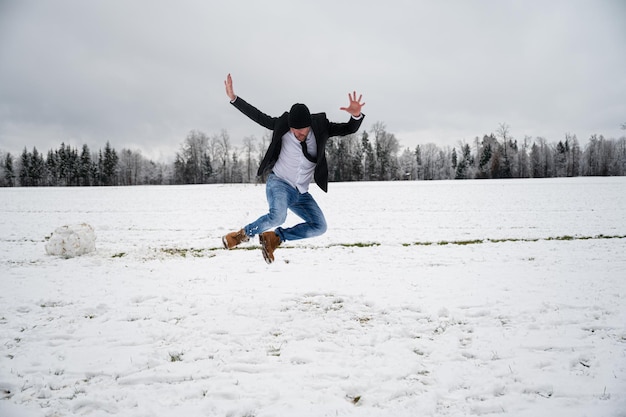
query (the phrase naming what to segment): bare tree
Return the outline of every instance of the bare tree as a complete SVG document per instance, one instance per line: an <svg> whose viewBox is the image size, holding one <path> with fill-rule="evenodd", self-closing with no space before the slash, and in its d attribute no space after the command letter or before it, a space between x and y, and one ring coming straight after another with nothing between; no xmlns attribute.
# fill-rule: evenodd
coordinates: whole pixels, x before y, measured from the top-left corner
<svg viewBox="0 0 626 417"><path fill-rule="evenodd" d="M531 148L530 159L530 173L533 178L542 178L551 177L553 173L553 159L551 156L551 151L546 139L542 137L537 137Z"/></svg>
<svg viewBox="0 0 626 417"><path fill-rule="evenodd" d="M512 173L511 166L509 157L510 145L511 137L509 133L510 126L505 123L500 123L498 128L496 132L497 136L501 138L503 143L503 149L501 165L500 169L500 177L505 178L512 178Z"/></svg>
<svg viewBox="0 0 626 417"><path fill-rule="evenodd" d="M377 179L380 180L391 180L396 179L399 168L398 163L397 156L399 149L399 143L394 134L386 132L386 127L383 122L378 122L373 125L372 130L374 137L374 147L376 158L378 174Z"/></svg>
<svg viewBox="0 0 626 417"><path fill-rule="evenodd" d="M143 172L143 161L144 159L139 150L134 151L127 149L122 149L119 156L119 161L118 163L119 167L120 185L137 185L141 183Z"/></svg>
<svg viewBox="0 0 626 417"><path fill-rule="evenodd" d="M177 154L176 161L176 175L183 183L198 184L206 182L206 178L204 166L205 156L207 152L209 140L206 134L197 130L192 130L187 136L181 148L181 152Z"/></svg>
<svg viewBox="0 0 626 417"><path fill-rule="evenodd" d="M252 182L252 179L255 169L253 157L252 155L255 149L256 145L256 138L253 136L248 136L243 138L243 152L245 157L246 175L247 181L248 183Z"/></svg>
<svg viewBox="0 0 626 417"><path fill-rule="evenodd" d="M402 175L404 180L413 180L417 179L417 163L413 152L408 148L406 148L401 155L399 159L399 163Z"/></svg>
<svg viewBox="0 0 626 417"><path fill-rule="evenodd" d="M218 156L221 162L222 180L225 184L227 181L227 177L229 157L230 151L230 138L228 132L223 128L217 139L216 143Z"/></svg>
<svg viewBox="0 0 626 417"><path fill-rule="evenodd" d="M426 180L433 180L437 179L438 160L439 156L439 148L434 143L429 143L420 147L421 161L422 159L423 179Z"/></svg>

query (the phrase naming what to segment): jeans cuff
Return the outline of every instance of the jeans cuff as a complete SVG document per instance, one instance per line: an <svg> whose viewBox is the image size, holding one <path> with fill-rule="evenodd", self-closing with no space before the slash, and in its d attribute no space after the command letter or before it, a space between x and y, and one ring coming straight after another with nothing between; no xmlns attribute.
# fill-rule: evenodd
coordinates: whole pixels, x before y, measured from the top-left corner
<svg viewBox="0 0 626 417"><path fill-rule="evenodd" d="M283 230L281 227L279 227L274 230L275 234L279 237L281 242L284 242L285 240Z"/></svg>

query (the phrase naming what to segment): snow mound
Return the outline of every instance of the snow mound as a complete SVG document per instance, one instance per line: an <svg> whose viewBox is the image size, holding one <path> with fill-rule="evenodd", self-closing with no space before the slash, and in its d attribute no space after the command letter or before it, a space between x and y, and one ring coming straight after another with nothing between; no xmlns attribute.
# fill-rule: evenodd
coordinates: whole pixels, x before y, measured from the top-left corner
<svg viewBox="0 0 626 417"><path fill-rule="evenodd" d="M72 225L65 225L56 229L46 244L45 248L48 255L59 256L66 258L71 258L95 251L95 242L96 238L94 230L92 226L85 223Z"/></svg>

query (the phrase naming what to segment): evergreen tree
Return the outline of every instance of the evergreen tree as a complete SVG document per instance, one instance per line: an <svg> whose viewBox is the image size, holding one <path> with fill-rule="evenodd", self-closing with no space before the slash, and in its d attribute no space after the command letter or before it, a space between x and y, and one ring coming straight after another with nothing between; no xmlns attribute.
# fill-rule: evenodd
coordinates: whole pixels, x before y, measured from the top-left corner
<svg viewBox="0 0 626 417"><path fill-rule="evenodd" d="M31 155L30 167L30 171L31 185L36 186L42 185L45 174L45 162L42 156L37 150L35 146Z"/></svg>
<svg viewBox="0 0 626 417"><path fill-rule="evenodd" d="M363 162L364 154L362 145L357 140L355 143L355 148L354 157L352 158L351 171L351 176L354 181L362 181L364 178L364 171Z"/></svg>
<svg viewBox="0 0 626 417"><path fill-rule="evenodd" d="M70 186L78 185L79 177L79 157L77 149L67 146L65 154L66 158L66 184Z"/></svg>
<svg viewBox="0 0 626 417"><path fill-rule="evenodd" d="M175 157L174 166L174 176L173 180L174 184L185 184L185 162L181 154L177 153Z"/></svg>
<svg viewBox="0 0 626 417"><path fill-rule="evenodd" d="M102 169L103 185L110 186L117 185L118 156L115 149L111 148L110 143L107 141L105 148L103 161L102 165Z"/></svg>
<svg viewBox="0 0 626 417"><path fill-rule="evenodd" d="M49 150L47 154L46 161L46 170L47 174L46 185L53 186L57 186L59 182L59 171L58 154L53 151L54 150Z"/></svg>
<svg viewBox="0 0 626 417"><path fill-rule="evenodd" d="M92 185L92 166L91 155L88 146L84 144L80 155L79 162L78 174L79 178L79 185L86 186Z"/></svg>
<svg viewBox="0 0 626 417"><path fill-rule="evenodd" d="M32 157L25 147L21 155L20 162L19 178L19 182L21 186L31 186L32 184L30 174L30 165Z"/></svg>
<svg viewBox="0 0 626 417"><path fill-rule="evenodd" d="M67 183L68 173L68 157L67 153L69 152L70 148L65 146L64 142L62 142L57 152L58 167L59 183L58 185L70 185Z"/></svg>
<svg viewBox="0 0 626 417"><path fill-rule="evenodd" d="M90 183L92 186L96 186L100 185L100 176L98 158L99 153L92 153L91 158L90 157L91 161L89 172L90 178Z"/></svg>
<svg viewBox="0 0 626 417"><path fill-rule="evenodd" d="M489 167L489 163L492 157L492 152L491 143L487 143L483 140L482 152L480 158L479 163L479 167L478 178L490 178L490 172L488 168Z"/></svg>
<svg viewBox="0 0 626 417"><path fill-rule="evenodd" d="M458 159L457 155L456 150L454 147L452 150L451 160L451 164L453 169L456 170L458 163Z"/></svg>
<svg viewBox="0 0 626 417"><path fill-rule="evenodd" d="M104 158L101 148L98 152L97 167L97 180L96 184L100 186L101 186L105 185L104 170Z"/></svg>
<svg viewBox="0 0 626 417"><path fill-rule="evenodd" d="M13 156L9 153L7 153L4 159L4 178L7 186L12 187L15 185L15 178L16 176L14 170Z"/></svg>
<svg viewBox="0 0 626 417"><path fill-rule="evenodd" d="M375 170L376 166L376 161L371 143L370 144L368 132L364 131L362 135L362 148L365 155L363 179L367 181L372 180L376 178Z"/></svg>
<svg viewBox="0 0 626 417"><path fill-rule="evenodd" d="M455 179L463 179L467 178L467 161L463 158L461 158L456 165L455 170ZM453 155L453 168L454 166L454 160L456 156L455 152Z"/></svg>
<svg viewBox="0 0 626 417"><path fill-rule="evenodd" d="M469 172L474 166L474 158L471 153L471 149L469 145L470 144L464 144L462 147L462 160L464 161L466 168L466 172L464 178L470 178Z"/></svg>
<svg viewBox="0 0 626 417"><path fill-rule="evenodd" d="M561 177L566 176L567 172L567 164L569 148L566 140L565 144L561 141L559 141L556 147L556 150L554 155L555 175L557 177Z"/></svg>
<svg viewBox="0 0 626 417"><path fill-rule="evenodd" d="M414 153L416 165L417 172L416 177L417 180L424 179L423 176L422 152L420 145L417 145L415 150Z"/></svg>

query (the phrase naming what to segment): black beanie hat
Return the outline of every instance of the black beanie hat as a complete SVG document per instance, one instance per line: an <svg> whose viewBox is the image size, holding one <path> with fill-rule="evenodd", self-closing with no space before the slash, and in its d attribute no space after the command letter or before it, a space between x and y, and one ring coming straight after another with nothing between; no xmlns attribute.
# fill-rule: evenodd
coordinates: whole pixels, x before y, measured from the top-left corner
<svg viewBox="0 0 626 417"><path fill-rule="evenodd" d="M305 104L297 103L292 106L288 116L288 123L290 128L300 129L311 126L311 116L309 110Z"/></svg>

